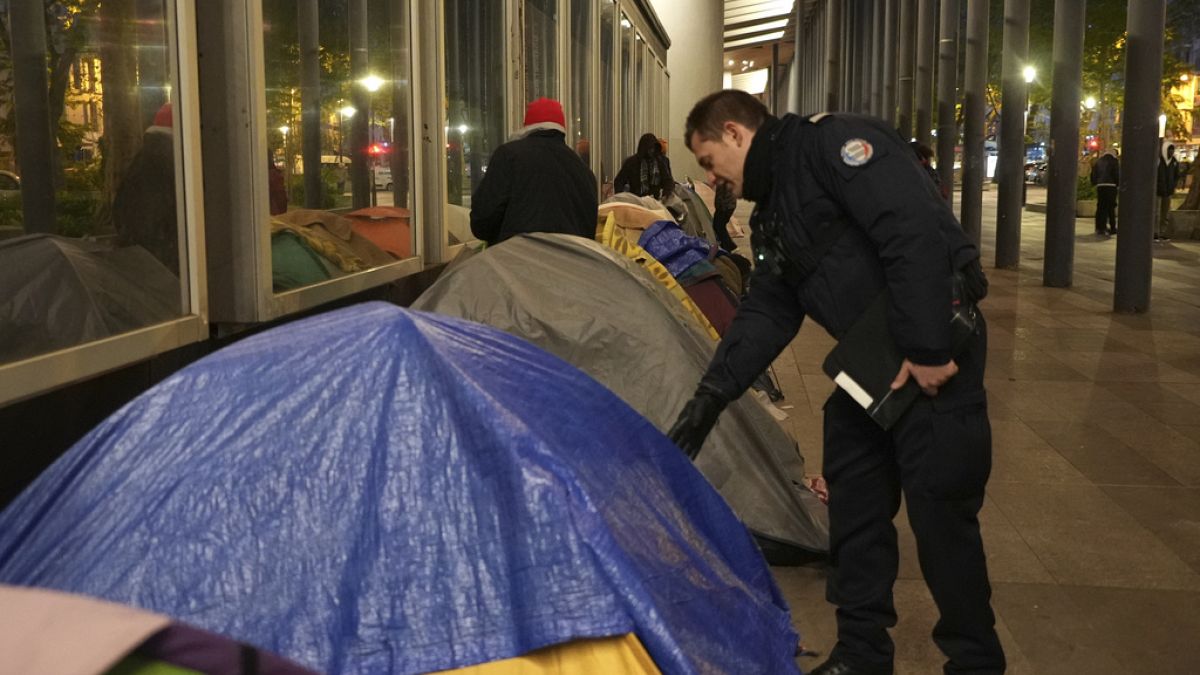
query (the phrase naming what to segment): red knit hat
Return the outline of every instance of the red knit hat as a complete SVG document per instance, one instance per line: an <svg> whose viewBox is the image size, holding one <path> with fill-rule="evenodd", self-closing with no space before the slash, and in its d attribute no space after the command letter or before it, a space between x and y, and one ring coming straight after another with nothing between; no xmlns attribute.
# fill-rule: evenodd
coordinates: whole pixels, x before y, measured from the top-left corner
<svg viewBox="0 0 1200 675"><path fill-rule="evenodd" d="M169 102L162 105L155 115L153 121L153 126L169 128L173 126L172 108Z"/></svg>
<svg viewBox="0 0 1200 675"><path fill-rule="evenodd" d="M531 126L540 129L552 129L560 131L565 134L565 118L561 104L555 100L542 97L528 104L524 120L524 125L528 131Z"/></svg>

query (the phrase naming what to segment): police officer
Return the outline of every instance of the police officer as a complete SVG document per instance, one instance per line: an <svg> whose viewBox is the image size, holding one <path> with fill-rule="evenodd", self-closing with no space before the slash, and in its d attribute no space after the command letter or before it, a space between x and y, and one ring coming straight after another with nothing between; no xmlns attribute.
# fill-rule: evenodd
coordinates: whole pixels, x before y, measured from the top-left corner
<svg viewBox="0 0 1200 675"><path fill-rule="evenodd" d="M814 674L892 673L894 648L887 631L897 621L891 592L898 568L897 534L893 524L903 490L925 580L941 613L932 638L947 656L946 673L1002 673L1006 663L995 630L985 558L977 519L991 465L991 442L983 381L987 338L981 316L965 347L952 354L949 319L955 270L964 270L976 300L987 291L976 250L903 139L878 119L846 114L775 118L751 95L727 89L702 99L687 117L685 140L710 179L728 184L736 195L757 203L750 222L756 266L748 293L691 401L687 403L668 435L693 457L726 405L737 398L792 340L807 315L838 339L881 292L889 292L888 326L905 360L892 385L896 389L912 377L923 393L895 425L884 431L844 390L835 390L824 407L824 473L829 489L831 565L826 598L837 606L838 643Z"/></svg>

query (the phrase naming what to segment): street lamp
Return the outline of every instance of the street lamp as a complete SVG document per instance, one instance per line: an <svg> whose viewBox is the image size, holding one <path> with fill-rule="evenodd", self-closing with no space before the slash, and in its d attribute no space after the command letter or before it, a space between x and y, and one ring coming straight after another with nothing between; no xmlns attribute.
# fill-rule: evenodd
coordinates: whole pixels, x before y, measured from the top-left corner
<svg viewBox="0 0 1200 675"><path fill-rule="evenodd" d="M1025 82L1028 84L1032 83L1036 77L1036 70L1034 66L1030 65L1024 67L1023 73Z"/></svg>
<svg viewBox="0 0 1200 675"><path fill-rule="evenodd" d="M358 81L370 95L379 91L385 83L383 79L374 74L369 74ZM373 145L375 142L373 126L373 102L369 94L366 98L367 103L366 120L368 132L368 142ZM371 206L376 205L375 176L375 164L377 160L372 159L370 166L370 182Z"/></svg>
<svg viewBox="0 0 1200 675"><path fill-rule="evenodd" d="M290 127L286 125L282 125L278 129L282 135L283 145L282 149L285 166L285 173L287 180L285 184L285 195L288 191L290 186L292 170L290 157L288 151L288 134Z"/></svg>
<svg viewBox="0 0 1200 675"><path fill-rule="evenodd" d="M1097 104L1097 100L1092 96L1088 96L1083 103L1086 109L1090 110L1094 110Z"/></svg>

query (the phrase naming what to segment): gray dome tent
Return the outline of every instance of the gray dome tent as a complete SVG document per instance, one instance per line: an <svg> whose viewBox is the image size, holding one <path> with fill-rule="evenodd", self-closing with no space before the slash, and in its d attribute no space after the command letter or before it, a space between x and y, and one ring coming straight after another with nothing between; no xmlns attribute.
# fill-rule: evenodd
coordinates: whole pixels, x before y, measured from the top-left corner
<svg viewBox="0 0 1200 675"><path fill-rule="evenodd" d="M465 260L457 260L416 302L412 308L475 320L524 338L587 372L663 431L668 428L691 395L716 346L684 311L682 305L646 271L617 253L593 241L564 235L537 234L516 237ZM759 402L745 395L726 410L697 459L697 466L755 535L808 552L822 553L829 549L826 509L802 483L805 462L791 439Z"/></svg>

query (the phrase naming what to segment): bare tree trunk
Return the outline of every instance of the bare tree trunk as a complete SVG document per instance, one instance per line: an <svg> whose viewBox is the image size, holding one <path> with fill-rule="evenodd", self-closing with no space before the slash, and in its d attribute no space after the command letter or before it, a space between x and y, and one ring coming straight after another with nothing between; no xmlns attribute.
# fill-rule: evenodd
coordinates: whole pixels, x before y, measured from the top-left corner
<svg viewBox="0 0 1200 675"><path fill-rule="evenodd" d="M1200 210L1200 161L1194 161L1191 166L1189 173L1191 177L1191 185L1184 201L1178 210Z"/></svg>
<svg viewBox="0 0 1200 675"><path fill-rule="evenodd" d="M140 116L140 104L136 82L136 62L134 52L130 48L136 39L133 5L127 2L109 2L101 4L99 17L101 73L103 112L105 177L106 203L111 203L130 164L141 147L143 131Z"/></svg>

